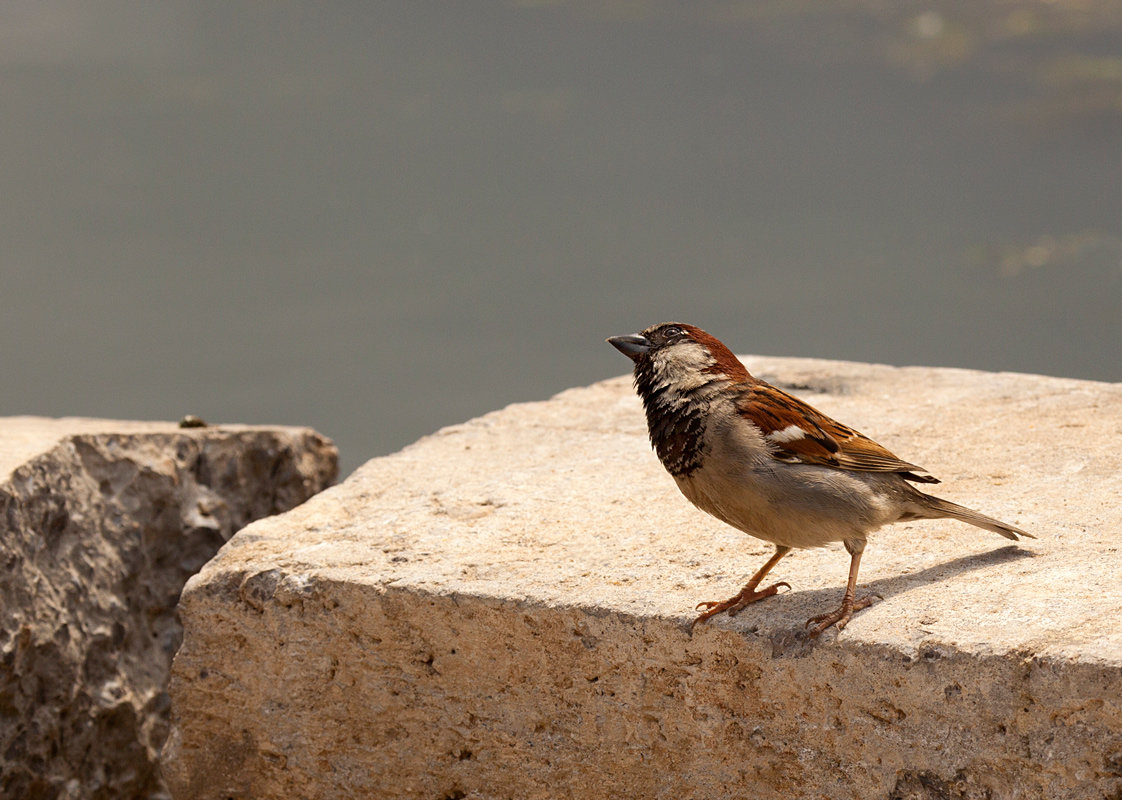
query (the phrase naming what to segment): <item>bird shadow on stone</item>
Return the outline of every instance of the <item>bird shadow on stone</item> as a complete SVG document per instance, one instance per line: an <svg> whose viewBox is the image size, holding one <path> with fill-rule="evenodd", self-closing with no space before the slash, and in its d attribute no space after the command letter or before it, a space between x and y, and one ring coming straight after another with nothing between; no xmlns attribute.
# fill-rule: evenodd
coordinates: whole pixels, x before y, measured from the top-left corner
<svg viewBox="0 0 1122 800"><path fill-rule="evenodd" d="M734 620L746 619L756 610L763 612L748 625L748 631L755 633L770 628L768 635L773 641L773 651L782 651L782 655L795 656L807 654L815 643L833 640L837 628L832 628L819 637L810 637L804 625L807 615L833 610L841 600L845 584L835 587L784 592L778 596L784 600L769 598L758 605L747 606ZM977 570L1038 556L1036 552L1013 544L982 553L964 556L929 566L920 570L877 579L869 582L857 581L857 596L874 595L877 599L870 608L874 608L881 601L919 587L945 580ZM865 610L855 612L850 624L858 622Z"/></svg>
<svg viewBox="0 0 1122 800"><path fill-rule="evenodd" d="M893 576L880 578L866 583L858 581L858 594L872 594L883 600L921 585L931 584L979 569L1029 558L1036 557L1038 553L1016 545L1009 545L982 553L963 556L944 562L932 565L916 572L901 573ZM833 590L812 590L809 594L828 594Z"/></svg>

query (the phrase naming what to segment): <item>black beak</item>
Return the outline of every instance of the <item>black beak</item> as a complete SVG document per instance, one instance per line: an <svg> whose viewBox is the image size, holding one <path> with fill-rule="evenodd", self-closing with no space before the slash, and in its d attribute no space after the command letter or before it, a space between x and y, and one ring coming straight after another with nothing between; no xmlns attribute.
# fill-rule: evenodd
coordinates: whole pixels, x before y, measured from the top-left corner
<svg viewBox="0 0 1122 800"><path fill-rule="evenodd" d="M641 356L649 351L652 345L648 339L641 335L635 334L611 337L605 340L633 361L637 360Z"/></svg>

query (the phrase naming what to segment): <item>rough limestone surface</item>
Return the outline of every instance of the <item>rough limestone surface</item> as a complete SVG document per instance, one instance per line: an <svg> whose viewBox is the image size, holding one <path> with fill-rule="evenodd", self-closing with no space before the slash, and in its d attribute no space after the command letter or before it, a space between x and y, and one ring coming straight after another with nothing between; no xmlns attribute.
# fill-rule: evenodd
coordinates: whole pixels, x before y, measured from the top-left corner
<svg viewBox="0 0 1122 800"><path fill-rule="evenodd" d="M292 508L335 481L338 455L332 442L307 429L234 426L179 430L174 423L142 423L105 420L16 417L0 419L0 797L34 800L41 798L167 798L158 767L158 754L168 731L167 673L183 633L175 609L183 584L240 528L255 519Z"/></svg>
<svg viewBox="0 0 1122 800"><path fill-rule="evenodd" d="M774 573L794 589L689 632L696 602L733 595L770 552L770 547L699 513L682 498L649 449L640 405L625 377L565 392L548 401L516 405L440 431L393 455L368 462L349 479L287 514L252 524L234 537L188 584L181 602L186 635L172 670L173 725L164 754L164 771L175 798L753 798L1120 798L1122 782L1122 385L1014 374L757 357L748 366L944 479L938 493L1024 527L1040 538L1018 545L953 520L894 525L873 535L862 564L861 585L882 597L841 631L808 640L803 623L840 602L849 560L841 546L792 553Z"/></svg>

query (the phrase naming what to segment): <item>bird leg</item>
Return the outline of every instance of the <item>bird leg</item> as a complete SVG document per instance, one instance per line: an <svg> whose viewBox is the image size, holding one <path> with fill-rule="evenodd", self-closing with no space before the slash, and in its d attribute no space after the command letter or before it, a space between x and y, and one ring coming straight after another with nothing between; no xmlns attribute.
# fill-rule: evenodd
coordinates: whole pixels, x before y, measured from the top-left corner
<svg viewBox="0 0 1122 800"><path fill-rule="evenodd" d="M703 601L695 607L706 610L696 618L690 626L691 632L694 626L721 612L728 612L729 616L733 616L747 605L777 593L780 587L792 588L785 582L779 582L759 591L756 588L769 571L790 551L790 547L777 545L775 554L755 573L737 595L724 601Z"/></svg>
<svg viewBox="0 0 1122 800"><path fill-rule="evenodd" d="M855 611L865 608L873 602L874 595L867 595L855 600L855 588L863 547L863 542L859 549L851 546L849 542L845 542L846 548L851 552L851 562L847 586L840 607L832 612L812 617L807 622L805 626L816 625L810 632L810 637L816 637L835 624L839 630L844 629Z"/></svg>

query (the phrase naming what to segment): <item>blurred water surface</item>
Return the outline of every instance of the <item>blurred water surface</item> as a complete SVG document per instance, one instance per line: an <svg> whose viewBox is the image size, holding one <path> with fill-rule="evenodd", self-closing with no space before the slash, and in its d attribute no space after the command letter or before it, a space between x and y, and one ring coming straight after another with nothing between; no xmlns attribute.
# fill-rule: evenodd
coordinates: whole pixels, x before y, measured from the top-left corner
<svg viewBox="0 0 1122 800"><path fill-rule="evenodd" d="M628 365L602 339L670 318L699 323L742 352L1013 370L1122 381L1122 16L1115 2L926 3L388 2L12 2L0 8L0 414L86 415L312 425L338 441L346 470L445 424L626 371Z"/></svg>

